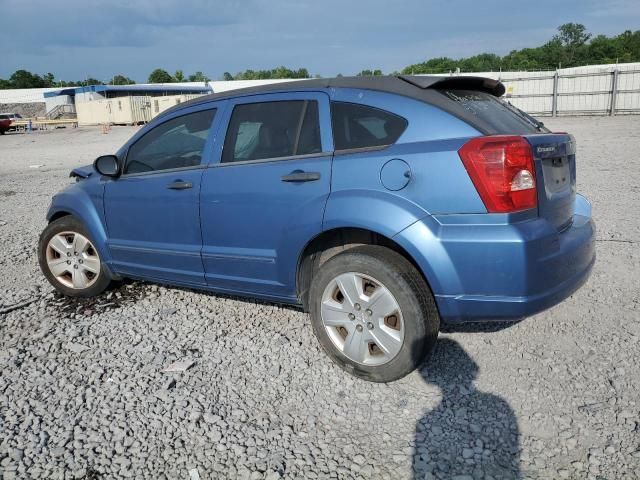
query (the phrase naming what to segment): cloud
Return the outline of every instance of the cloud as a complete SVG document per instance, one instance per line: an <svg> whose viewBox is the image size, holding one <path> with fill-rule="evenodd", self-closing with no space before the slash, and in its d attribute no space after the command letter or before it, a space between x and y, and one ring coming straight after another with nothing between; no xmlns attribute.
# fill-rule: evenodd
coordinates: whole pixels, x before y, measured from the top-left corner
<svg viewBox="0 0 640 480"><path fill-rule="evenodd" d="M534 3L487 0L449 0L445 3L432 0L322 0L111 0L105 3L94 0L70 0L65 2L0 0L0 30L12 43L0 58L0 78L19 68L40 72L53 72L58 78L73 79L89 75L104 79L119 72L142 82L153 68L181 69L188 73L200 70L217 79L224 71L237 72L248 68L261 69L284 65L292 68L306 67L313 73L328 75L355 73L365 68L392 71L434 56L460 57L488 51L503 54L513 49L539 45L552 37L558 25L568 22L584 23L592 33L619 33L640 24L640 12L633 12L638 0L614 0L627 17L603 16L603 9L596 0L540 0Z"/></svg>
<svg viewBox="0 0 640 480"><path fill-rule="evenodd" d="M94 0L74 0L56 4L43 0L24 2L11 2L7 0L1 3L0 27L4 35L12 39L12 48L33 53L61 46L104 47L143 47L158 44L169 38L174 29L186 27L203 27L214 28L239 21L244 10L239 2L223 2L224 9L204 0L171 0L161 1L139 0L133 1L113 0L107 3ZM242 4L249 5L253 2L249 0Z"/></svg>

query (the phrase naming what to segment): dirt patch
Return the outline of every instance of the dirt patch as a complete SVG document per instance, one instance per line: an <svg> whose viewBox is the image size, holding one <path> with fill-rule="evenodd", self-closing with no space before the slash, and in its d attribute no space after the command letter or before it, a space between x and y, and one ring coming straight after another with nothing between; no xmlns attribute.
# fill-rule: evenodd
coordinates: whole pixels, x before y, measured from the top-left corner
<svg viewBox="0 0 640 480"><path fill-rule="evenodd" d="M56 309L60 314L70 318L77 316L88 317L99 315L109 310L119 309L123 306L133 304L145 297L148 289L150 288L148 284L126 281L96 297L88 298L77 298L67 297L55 291L53 298L48 302L50 306Z"/></svg>

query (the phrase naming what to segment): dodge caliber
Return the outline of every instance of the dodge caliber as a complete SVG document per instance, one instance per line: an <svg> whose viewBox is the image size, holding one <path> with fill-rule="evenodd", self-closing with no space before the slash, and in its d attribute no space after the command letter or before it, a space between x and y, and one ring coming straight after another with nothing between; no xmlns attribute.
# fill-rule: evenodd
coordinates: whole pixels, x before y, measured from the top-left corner
<svg viewBox="0 0 640 480"><path fill-rule="evenodd" d="M302 306L310 315L313 329L324 351L342 368L361 378L384 383L401 377L415 369L434 348L441 323L522 319L565 300L587 280L595 260L594 228L589 201L576 192L576 142L569 133L551 133L544 125L501 98L505 90L499 81L478 77L399 76L323 79L274 84L204 96L173 107L151 121L113 155L99 156L92 165L72 171L77 181L53 197L39 245L39 260L43 273L56 289L68 296L95 296L116 280L130 278Z"/></svg>

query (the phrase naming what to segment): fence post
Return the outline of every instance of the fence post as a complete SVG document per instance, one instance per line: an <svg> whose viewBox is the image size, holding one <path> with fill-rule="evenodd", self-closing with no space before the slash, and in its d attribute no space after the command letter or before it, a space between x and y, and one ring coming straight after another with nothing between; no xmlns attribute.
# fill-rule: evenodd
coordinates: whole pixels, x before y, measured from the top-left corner
<svg viewBox="0 0 640 480"><path fill-rule="evenodd" d="M617 93L618 77L619 71L616 67L613 72L611 90L610 106L610 110L609 115L614 116L616 111L616 101Z"/></svg>
<svg viewBox="0 0 640 480"><path fill-rule="evenodd" d="M558 88L558 84L559 74L557 69L554 74L553 81L553 88L552 109L552 116L555 117L557 116L557 106Z"/></svg>

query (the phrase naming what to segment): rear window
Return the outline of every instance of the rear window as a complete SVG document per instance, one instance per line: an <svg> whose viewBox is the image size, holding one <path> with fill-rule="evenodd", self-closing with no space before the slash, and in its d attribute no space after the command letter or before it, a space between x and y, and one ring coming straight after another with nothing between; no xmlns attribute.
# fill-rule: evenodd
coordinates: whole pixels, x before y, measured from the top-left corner
<svg viewBox="0 0 640 480"><path fill-rule="evenodd" d="M231 162L249 161L319 153L322 151L318 107L318 101L294 100L292 101L282 101L262 102L238 105L234 108L225 140L222 163Z"/></svg>
<svg viewBox="0 0 640 480"><path fill-rule="evenodd" d="M505 101L485 92L470 90L440 90L438 91L463 108L470 114L476 117L485 124L491 127L498 133L507 134L526 134L539 133L546 130L536 120Z"/></svg>
<svg viewBox="0 0 640 480"><path fill-rule="evenodd" d="M395 143L406 128L408 123L404 118L381 109L357 104L342 102L331 102L332 114L332 125L335 150L345 150L361 148L384 146Z"/></svg>

